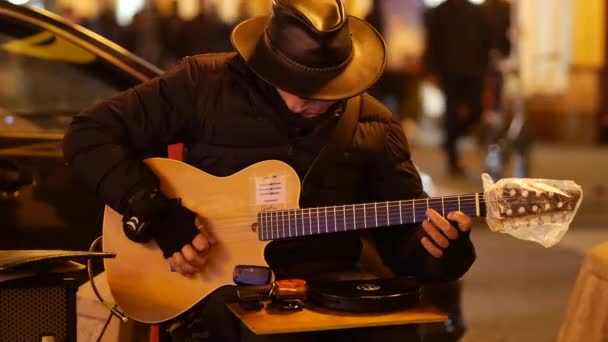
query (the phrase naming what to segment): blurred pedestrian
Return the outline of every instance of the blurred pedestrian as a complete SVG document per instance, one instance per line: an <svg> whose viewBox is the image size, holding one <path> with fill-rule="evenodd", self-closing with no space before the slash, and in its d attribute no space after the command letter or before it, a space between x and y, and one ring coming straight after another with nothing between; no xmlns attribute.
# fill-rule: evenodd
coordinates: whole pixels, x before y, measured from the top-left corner
<svg viewBox="0 0 608 342"><path fill-rule="evenodd" d="M429 74L442 90L446 98L446 106L444 116L444 130L445 136L444 147L448 164L448 172L452 175L462 175L464 171L457 150L457 139L467 133L472 126L479 123L483 109L482 104L482 91L489 60L490 40L488 25L480 7L471 3L467 0L447 0L438 6L427 11L425 18L425 22L427 33L425 59L425 65Z"/></svg>
<svg viewBox="0 0 608 342"><path fill-rule="evenodd" d="M163 58L163 50L161 32L160 15L155 3L149 3L134 15L133 19L125 30L124 37L124 43L126 48L150 62L156 65L161 65Z"/></svg>
<svg viewBox="0 0 608 342"><path fill-rule="evenodd" d="M489 30L490 46L490 54L487 78L485 105L486 116L491 115L499 116L504 120L503 96L502 98L504 77L501 65L505 59L509 56L511 49L511 43L509 35L511 15L511 5L505 0L487 0L480 6L484 15L485 15ZM492 121L492 118L486 118L487 120Z"/></svg>
<svg viewBox="0 0 608 342"><path fill-rule="evenodd" d="M421 60L423 51L424 30L422 20L425 6L422 0L374 0L372 9L366 20L379 31L385 39L388 53L386 68L378 82L370 89L370 93L382 101L397 115L405 127L414 127L420 110L421 104L419 93ZM408 135L413 135L416 131L408 129Z"/></svg>

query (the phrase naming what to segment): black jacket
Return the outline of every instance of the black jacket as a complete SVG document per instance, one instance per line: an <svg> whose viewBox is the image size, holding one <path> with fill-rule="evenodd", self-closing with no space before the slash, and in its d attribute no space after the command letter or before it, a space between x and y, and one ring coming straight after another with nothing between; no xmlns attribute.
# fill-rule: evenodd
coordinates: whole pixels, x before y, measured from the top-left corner
<svg viewBox="0 0 608 342"><path fill-rule="evenodd" d="M430 72L438 74L441 78L482 78L485 74L489 60L489 52L491 45L490 27L480 7L465 0L447 0L438 6L430 9L425 13L426 40L425 63Z"/></svg>
<svg viewBox="0 0 608 342"><path fill-rule="evenodd" d="M160 77L141 84L110 99L85 110L75 117L65 137L64 152L66 161L90 188L106 203L121 213L125 212L128 200L134 192L157 187L158 180L141 162L142 158L165 154L167 144L183 142L185 146L185 161L215 176L230 175L255 162L270 159L281 160L291 165L302 178L338 121L342 106L338 103L325 115L312 121L300 117L289 111L274 88L262 81L233 53L194 56L187 58ZM346 152L336 158L336 163L327 169L322 178L313 180L314 197L301 198L301 207L417 198L425 196L419 176L411 160L408 146L400 126L384 106L368 95L363 95L359 120L354 137ZM371 234L386 264L398 273L415 275L426 278L443 279L460 277L474 261L473 247L468 238L453 244L461 256L448 260L433 259L418 242L420 226L416 225L376 231ZM358 233L338 233L313 238L271 243L272 247L280 257L276 270L290 270L292 265L313 265L315 271L329 270L358 262L361 246Z"/></svg>

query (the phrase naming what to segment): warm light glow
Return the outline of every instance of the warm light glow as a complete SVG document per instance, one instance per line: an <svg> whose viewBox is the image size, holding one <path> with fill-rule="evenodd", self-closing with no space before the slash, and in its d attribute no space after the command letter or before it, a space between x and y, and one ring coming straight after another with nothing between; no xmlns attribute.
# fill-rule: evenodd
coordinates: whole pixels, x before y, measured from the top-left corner
<svg viewBox="0 0 608 342"><path fill-rule="evenodd" d="M22 5L28 2L30 0L9 0L9 2L10 2L17 5Z"/></svg>
<svg viewBox="0 0 608 342"><path fill-rule="evenodd" d="M424 4L428 7L435 7L446 1L447 0L424 0ZM484 3L486 1L484 0L467 0L471 3L476 5L480 5Z"/></svg>
<svg viewBox="0 0 608 342"><path fill-rule="evenodd" d="M422 82L420 89L420 94L422 101L423 113L429 117L434 118L438 118L442 116L445 110L445 97L442 91L438 87L433 84L429 82Z"/></svg>
<svg viewBox="0 0 608 342"><path fill-rule="evenodd" d="M446 0L424 0L424 2L425 6L430 7L435 7L439 5L445 1Z"/></svg>
<svg viewBox="0 0 608 342"><path fill-rule="evenodd" d="M134 15L143 8L144 4L144 0L119 0L116 4L116 14L117 20L120 25L125 26L129 24L133 18Z"/></svg>

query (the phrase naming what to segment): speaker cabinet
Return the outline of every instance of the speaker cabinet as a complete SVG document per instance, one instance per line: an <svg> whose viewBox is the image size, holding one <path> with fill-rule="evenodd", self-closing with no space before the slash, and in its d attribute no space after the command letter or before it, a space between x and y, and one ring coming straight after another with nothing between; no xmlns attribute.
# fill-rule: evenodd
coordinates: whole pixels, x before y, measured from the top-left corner
<svg viewBox="0 0 608 342"><path fill-rule="evenodd" d="M35 277L13 281L0 282L0 341L13 342L71 342L76 341L76 297L77 283L76 279L58 277L54 278L39 278Z"/></svg>

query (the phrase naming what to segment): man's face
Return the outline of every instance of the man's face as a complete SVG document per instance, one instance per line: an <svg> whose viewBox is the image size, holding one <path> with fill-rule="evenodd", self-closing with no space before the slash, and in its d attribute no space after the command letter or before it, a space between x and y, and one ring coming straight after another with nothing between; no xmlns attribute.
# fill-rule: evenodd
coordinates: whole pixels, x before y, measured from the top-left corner
<svg viewBox="0 0 608 342"><path fill-rule="evenodd" d="M277 88L278 93L279 93L289 110L302 116L306 118L313 118L326 113L329 108L338 101L317 100L303 99L297 96Z"/></svg>

